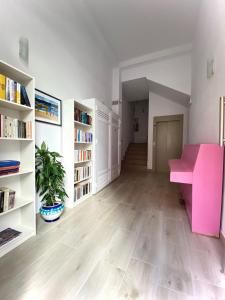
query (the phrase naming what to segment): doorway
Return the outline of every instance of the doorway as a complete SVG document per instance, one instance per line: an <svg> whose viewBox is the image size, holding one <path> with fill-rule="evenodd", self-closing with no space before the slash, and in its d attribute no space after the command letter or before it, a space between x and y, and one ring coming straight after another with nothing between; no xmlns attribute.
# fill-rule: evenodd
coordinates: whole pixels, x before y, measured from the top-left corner
<svg viewBox="0 0 225 300"><path fill-rule="evenodd" d="M153 169L157 172L165 173L169 171L168 160L173 159L180 158L182 152L183 138L183 115L172 115L168 116L164 116L154 117L153 128Z"/></svg>

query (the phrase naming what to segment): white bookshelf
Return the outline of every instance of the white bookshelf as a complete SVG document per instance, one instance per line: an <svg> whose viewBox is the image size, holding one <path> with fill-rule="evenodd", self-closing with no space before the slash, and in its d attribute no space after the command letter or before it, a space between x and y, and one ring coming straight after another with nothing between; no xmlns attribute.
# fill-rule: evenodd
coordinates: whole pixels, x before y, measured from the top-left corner
<svg viewBox="0 0 225 300"><path fill-rule="evenodd" d="M32 139L18 138L0 138L0 160L16 160L20 161L20 171L17 173L0 176L0 187L8 187L16 191L16 196L14 208L10 210L0 213L0 231L7 228L10 228L21 231L20 235L4 245L0 247L0 257L26 241L27 239L36 234L35 194L35 144L34 140L35 132L34 120L35 116L34 109L34 87L35 85L33 77L1 61L0 62L0 73L20 83L25 86L32 107L29 107L15 103L0 98L0 113L24 121L32 121Z"/></svg>
<svg viewBox="0 0 225 300"><path fill-rule="evenodd" d="M74 155L74 150L91 150L93 156L93 142L81 142L75 141L75 136L74 129L77 128L85 132L91 132L93 135L93 125L85 124L79 121L76 121L74 113L76 108L80 109L81 111L85 112L93 117L93 111L92 109L73 99L68 100L64 100L63 103L63 163L66 171L65 186L66 191L68 195L66 202L66 206L72 208L76 206L84 201L89 198L92 194L92 188L90 192L78 200L75 201L75 188L83 185L87 183L92 184L92 175L75 182L74 180L75 174L75 168L80 167L91 166L93 173L92 159L76 162ZM92 141L95 140L93 136Z"/></svg>

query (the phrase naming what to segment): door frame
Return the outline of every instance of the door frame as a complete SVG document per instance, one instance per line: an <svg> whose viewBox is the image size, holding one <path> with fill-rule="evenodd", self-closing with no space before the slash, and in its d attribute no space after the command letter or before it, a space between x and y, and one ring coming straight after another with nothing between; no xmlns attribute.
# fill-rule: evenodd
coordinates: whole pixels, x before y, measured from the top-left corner
<svg viewBox="0 0 225 300"><path fill-rule="evenodd" d="M180 137L182 141L182 146L183 144L183 126L184 114L176 114L178 115L173 115L157 116L153 117L153 136L152 151L153 155L152 160L152 169L155 173L156 171L156 129L157 123L161 122L176 121L180 121L181 129L181 137Z"/></svg>

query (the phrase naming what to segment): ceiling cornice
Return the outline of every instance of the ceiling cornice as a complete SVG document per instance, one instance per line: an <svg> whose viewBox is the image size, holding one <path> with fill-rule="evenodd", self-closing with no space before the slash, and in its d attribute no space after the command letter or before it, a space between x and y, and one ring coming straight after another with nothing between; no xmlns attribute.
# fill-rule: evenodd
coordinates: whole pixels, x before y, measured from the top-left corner
<svg viewBox="0 0 225 300"><path fill-rule="evenodd" d="M184 44L186 45L177 46L179 47L169 48L164 50L151 53L131 59L124 61L123 61L119 63L119 67L120 69L124 69L135 66L136 65L154 61L165 58L182 54L189 53L192 51L192 44Z"/></svg>

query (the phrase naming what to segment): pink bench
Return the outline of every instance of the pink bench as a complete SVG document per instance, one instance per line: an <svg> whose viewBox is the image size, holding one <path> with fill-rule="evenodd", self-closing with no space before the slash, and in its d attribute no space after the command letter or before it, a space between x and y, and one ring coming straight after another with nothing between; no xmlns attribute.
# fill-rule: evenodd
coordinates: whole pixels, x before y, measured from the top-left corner
<svg viewBox="0 0 225 300"><path fill-rule="evenodd" d="M181 183L181 193L185 203L192 230L192 232L198 233L210 236L219 236L220 230L221 207L222 203L223 166L223 156L224 148L216 144L199 144L197 145L185 145L182 154L181 159L169 160L170 174L170 181L173 182Z"/></svg>

